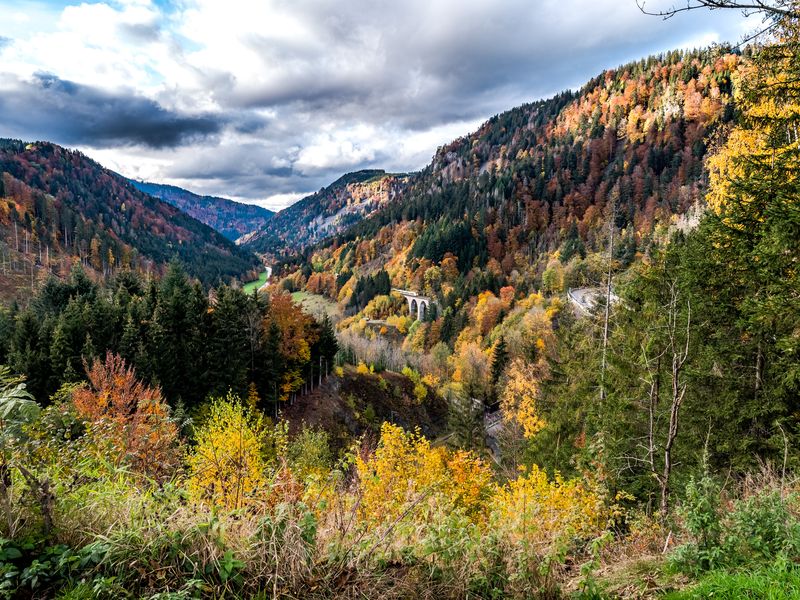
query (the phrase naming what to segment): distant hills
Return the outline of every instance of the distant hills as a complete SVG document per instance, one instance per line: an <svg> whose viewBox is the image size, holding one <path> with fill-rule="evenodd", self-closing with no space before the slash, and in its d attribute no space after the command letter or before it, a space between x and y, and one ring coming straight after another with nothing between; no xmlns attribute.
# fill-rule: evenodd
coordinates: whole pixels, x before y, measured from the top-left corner
<svg viewBox="0 0 800 600"><path fill-rule="evenodd" d="M330 185L278 212L262 229L242 239L246 248L259 252L270 254L287 254L338 234L384 207L402 194L408 180L408 174L389 174L382 170L362 170L344 175Z"/></svg>
<svg viewBox="0 0 800 600"><path fill-rule="evenodd" d="M146 193L165 201L219 232L230 240L234 241L245 235L250 234L263 228L274 215L273 211L254 205L246 204L223 198L212 196L202 196L176 186L130 180L133 186Z"/></svg>
<svg viewBox="0 0 800 600"><path fill-rule="evenodd" d="M344 273L363 265L389 268L394 285L422 289L426 269L439 265L444 270L455 266L471 289L479 290L509 282L535 289L548 262L555 258L565 263L575 256L604 250L608 220L612 218L618 232L614 253L623 266L648 249L654 234L672 225L674 218L701 203L707 179L704 164L709 133L733 119L735 110L731 97L731 78L741 64L740 56L717 49L688 52L676 51L634 62L598 75L577 92L567 91L552 98L523 105L493 117L474 132L438 149L431 163L420 172L398 180L391 186L391 202L384 202L362 220L339 232L315 227L313 207L324 204L323 199L337 196L337 183L306 199L307 242L330 235L309 258L316 266Z"/></svg>
<svg viewBox="0 0 800 600"><path fill-rule="evenodd" d="M98 273L110 274L122 268L131 268L146 272L160 272L173 257L181 261L189 274L210 285L235 278L250 278L259 267L258 259L214 230L171 205L139 190L126 179L100 165L79 152L46 142L27 143L17 140L2 139L0 143L0 279L7 283L0 286L0 293L9 296L21 281L30 282L45 273L65 274L76 261Z"/></svg>

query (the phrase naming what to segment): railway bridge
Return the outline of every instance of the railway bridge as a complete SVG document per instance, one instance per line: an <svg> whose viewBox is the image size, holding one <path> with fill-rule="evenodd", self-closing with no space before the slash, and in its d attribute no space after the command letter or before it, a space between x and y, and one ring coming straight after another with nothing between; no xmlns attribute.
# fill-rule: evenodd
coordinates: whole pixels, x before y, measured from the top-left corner
<svg viewBox="0 0 800 600"><path fill-rule="evenodd" d="M410 314L418 320L423 320L427 314L429 314L431 307L436 305L436 301L427 296L422 295L416 292L397 288L392 288L392 291L400 294L405 298L408 304Z"/></svg>

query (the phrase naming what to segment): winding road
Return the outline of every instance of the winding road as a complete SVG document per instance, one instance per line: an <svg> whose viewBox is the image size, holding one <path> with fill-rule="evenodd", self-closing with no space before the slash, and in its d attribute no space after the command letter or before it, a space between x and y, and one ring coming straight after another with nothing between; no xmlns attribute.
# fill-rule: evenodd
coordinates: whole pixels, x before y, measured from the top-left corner
<svg viewBox="0 0 800 600"><path fill-rule="evenodd" d="M582 287L580 288L568 289L568 298L582 315L589 315L596 305L598 300L605 294L605 288L601 287ZM612 305L619 300L618 296L612 292L611 297L611 301Z"/></svg>

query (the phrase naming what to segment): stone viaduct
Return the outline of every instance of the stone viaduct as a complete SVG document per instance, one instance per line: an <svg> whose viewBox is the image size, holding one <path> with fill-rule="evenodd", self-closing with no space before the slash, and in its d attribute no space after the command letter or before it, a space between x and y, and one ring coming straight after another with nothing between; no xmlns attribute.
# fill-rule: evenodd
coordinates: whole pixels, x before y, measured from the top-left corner
<svg viewBox="0 0 800 600"><path fill-rule="evenodd" d="M401 294L406 300L408 304L410 314L418 320L423 320L430 310L432 306L436 307L436 302L429 297L421 295L416 292L396 288L392 288L392 291Z"/></svg>

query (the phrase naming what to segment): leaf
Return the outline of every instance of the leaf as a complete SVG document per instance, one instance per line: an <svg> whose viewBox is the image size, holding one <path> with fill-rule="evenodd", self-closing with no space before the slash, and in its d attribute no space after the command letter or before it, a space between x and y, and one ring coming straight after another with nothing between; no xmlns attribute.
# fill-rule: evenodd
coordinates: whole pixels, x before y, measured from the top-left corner
<svg viewBox="0 0 800 600"><path fill-rule="evenodd" d="M22 557L22 553L18 549L14 547L9 547L4 549L0 555L5 560L10 560L17 559Z"/></svg>

